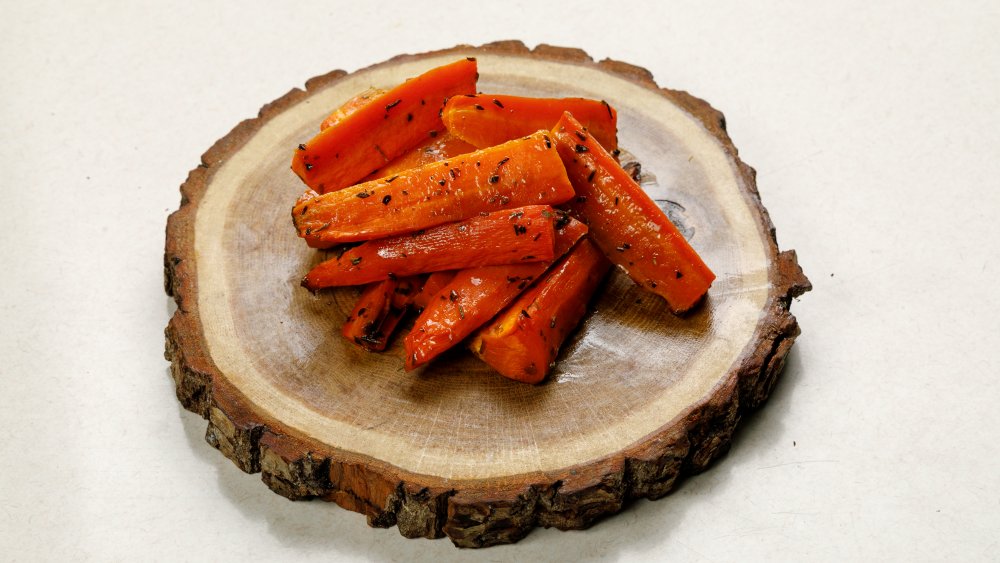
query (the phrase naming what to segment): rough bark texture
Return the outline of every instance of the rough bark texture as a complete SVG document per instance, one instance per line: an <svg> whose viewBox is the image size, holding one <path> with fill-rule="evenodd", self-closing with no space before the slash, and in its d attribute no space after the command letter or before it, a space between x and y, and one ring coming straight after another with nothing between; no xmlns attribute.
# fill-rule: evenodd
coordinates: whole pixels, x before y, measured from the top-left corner
<svg viewBox="0 0 1000 563"><path fill-rule="evenodd" d="M745 177L775 260L770 274L772 289L758 330L741 363L725 376L712 394L646 438L607 458L553 472L514 476L504 480L460 481L409 473L387 464L310 440L257 412L214 365L201 330L197 301L197 276L194 259L194 213L218 165L247 141L271 116L346 75L340 70L307 81L305 90L295 89L261 109L258 119L244 121L207 151L181 187L181 206L168 220L164 263L166 292L176 300L177 310L166 329L166 353L180 403L208 420L206 439L245 472L261 472L264 483L278 494L294 500L320 498L366 515L371 526L384 527L397 526L402 536L433 538L447 536L459 547L480 547L517 541L537 526L571 529L587 528L602 517L618 512L632 498L659 498L670 492L680 478L703 470L728 449L734 431L745 414L766 401L800 328L789 311L791 300L812 288L797 263L794 251L779 252L772 224L756 190L753 169L741 162L726 132L724 116L701 100L681 91L661 90L664 95L693 115L720 140ZM514 56L537 57L575 64L596 66L650 88L659 89L647 70L614 60L595 62L581 50L540 45L532 51L516 40L484 45L477 50ZM408 60L422 55L404 55L392 60Z"/></svg>

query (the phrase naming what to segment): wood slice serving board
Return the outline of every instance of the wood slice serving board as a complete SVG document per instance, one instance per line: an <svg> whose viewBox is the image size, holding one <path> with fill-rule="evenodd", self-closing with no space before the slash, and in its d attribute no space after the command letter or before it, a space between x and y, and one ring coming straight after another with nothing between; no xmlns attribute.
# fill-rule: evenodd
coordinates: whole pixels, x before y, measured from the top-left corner
<svg viewBox="0 0 1000 563"><path fill-rule="evenodd" d="M505 42L395 58L349 75L339 70L314 79L263 108L258 118L242 122L208 151L183 185L181 207L168 220L165 253L166 288L178 305L166 331L166 350L180 402L209 421L206 439L245 472L260 472L269 488L291 499L320 498L366 515L371 526L396 526L405 537L449 537L456 545L476 547L517 541L535 527L582 528L618 510L630 499L665 496L681 476L700 471L724 451L741 416L767 398L799 329L789 310L791 299L810 288L793 251L778 251L774 229L756 190L753 171L739 160L720 113L685 92L660 89L646 70L616 61L595 62L580 50ZM674 317L660 299L639 289L620 273L612 274L587 318L565 346L555 369L543 385L531 386L503 379L462 349L455 350L421 371L404 372L400 342L384 354L363 353L340 336L339 327L359 294L352 288L311 294L299 286L300 277L325 256L296 238L289 209L305 187L288 168L292 149L312 136L325 114L368 86L388 87L431 68L467 56L478 57L481 91L542 96L581 96L607 100L619 111L620 145L642 163L643 183L718 276L706 301L689 316Z"/></svg>

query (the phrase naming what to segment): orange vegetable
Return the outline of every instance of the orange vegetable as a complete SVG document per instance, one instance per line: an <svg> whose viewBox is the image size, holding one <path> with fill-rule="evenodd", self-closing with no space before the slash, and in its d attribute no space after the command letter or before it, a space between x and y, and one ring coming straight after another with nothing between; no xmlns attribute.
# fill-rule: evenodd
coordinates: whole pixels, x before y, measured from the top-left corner
<svg viewBox="0 0 1000 563"><path fill-rule="evenodd" d="M707 292L715 276L660 208L581 125L567 112L552 131L553 136L577 195L566 206L571 213L590 227L589 235L611 261L627 273L637 284L664 298L675 313L684 313L698 303Z"/></svg>
<svg viewBox="0 0 1000 563"><path fill-rule="evenodd" d="M478 266L551 260L554 252L554 239L553 212L550 206L538 205L480 215L466 221L438 226L412 235L405 235L370 241L347 250L338 257L323 262L313 268L303 279L302 285L311 290L335 286L360 285L397 276L402 277L428 272L461 269Z"/></svg>
<svg viewBox="0 0 1000 563"><path fill-rule="evenodd" d="M528 383L537 383L543 380L554 363L563 342L584 316L587 304L611 265L598 248L585 238L576 245L573 250L532 287L525 292L491 323L476 334L470 345L474 353L507 378Z"/></svg>
<svg viewBox="0 0 1000 563"><path fill-rule="evenodd" d="M421 280L416 276L402 279L389 279L367 285L362 292L357 303L342 328L342 335L352 342L369 351L381 351L385 349L392 334L418 292Z"/></svg>
<svg viewBox="0 0 1000 563"><path fill-rule="evenodd" d="M547 132L540 132L530 136L442 162L433 163L381 180L368 182L312 198L302 198L293 209L293 220L300 236L312 247L327 247L341 243L374 239L401 234L471 217L479 213L537 204L557 204L572 199L573 191L562 163Z"/></svg>
<svg viewBox="0 0 1000 563"><path fill-rule="evenodd" d="M415 296L413 301L416 306L421 309L425 308L433 297L446 285L453 279L456 273L455 271L441 271L430 274L424 283L419 293Z"/></svg>
<svg viewBox="0 0 1000 563"><path fill-rule="evenodd" d="M396 158L381 168L374 174L368 176L362 181L370 181L390 177L413 168L417 168L433 162L437 162L475 151L477 148L448 133L443 133L434 138L430 138Z"/></svg>
<svg viewBox="0 0 1000 563"><path fill-rule="evenodd" d="M444 131L439 112L449 96L475 93L477 74L476 59L464 59L429 71L375 97L360 105L306 143L299 145L292 158L292 170L311 188L320 193L335 191L355 183L422 141Z"/></svg>
<svg viewBox="0 0 1000 563"><path fill-rule="evenodd" d="M403 278L397 278L397 287L393 293L392 304L395 308L402 308L407 307L413 304L416 297L420 292L421 288L424 284L427 276L421 275L417 276L411 276Z"/></svg>
<svg viewBox="0 0 1000 563"><path fill-rule="evenodd" d="M387 341L387 332L391 332L395 323L391 323L392 297L398 282L394 279L370 284L364 288L354 308L342 327L342 336L361 347L370 351L379 351L385 348ZM387 328L386 324L394 324Z"/></svg>
<svg viewBox="0 0 1000 563"><path fill-rule="evenodd" d="M459 271L449 283L441 288L435 297L427 304L404 341L406 370L411 370L427 363L462 340L492 318L552 265L554 261L479 267ZM570 250L587 232L587 226L563 214L557 222L563 224L556 232L554 260Z"/></svg>
<svg viewBox="0 0 1000 563"><path fill-rule="evenodd" d="M491 146L529 134L540 129L551 129L567 111L573 114L607 150L614 151L617 147L617 116L615 111L607 102L581 98L533 98L503 95L481 94L470 96L456 96L449 99L442 113L442 119L449 132L477 147Z"/></svg>
<svg viewBox="0 0 1000 563"><path fill-rule="evenodd" d="M370 88L354 97L349 100L333 112L321 123L320 128L321 131L340 122L350 114L367 105L375 98L385 93L385 90L376 88Z"/></svg>

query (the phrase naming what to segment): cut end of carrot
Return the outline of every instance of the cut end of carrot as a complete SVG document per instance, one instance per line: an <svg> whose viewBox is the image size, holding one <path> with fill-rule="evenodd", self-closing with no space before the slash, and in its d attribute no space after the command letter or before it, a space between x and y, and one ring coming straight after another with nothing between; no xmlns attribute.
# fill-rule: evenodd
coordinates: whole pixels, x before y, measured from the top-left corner
<svg viewBox="0 0 1000 563"><path fill-rule="evenodd" d="M681 314L690 310L702 300L716 277L662 210L620 165L571 114L565 113L551 133L577 196L566 205L570 212L590 227L590 236L608 259L628 274L633 281L645 289L662 297L674 313Z"/></svg>

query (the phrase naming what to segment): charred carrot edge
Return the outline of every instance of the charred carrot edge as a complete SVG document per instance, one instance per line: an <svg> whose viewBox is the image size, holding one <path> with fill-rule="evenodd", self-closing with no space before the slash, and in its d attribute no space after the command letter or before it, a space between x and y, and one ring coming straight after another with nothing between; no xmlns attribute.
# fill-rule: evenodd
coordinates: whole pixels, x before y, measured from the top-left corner
<svg viewBox="0 0 1000 563"><path fill-rule="evenodd" d="M558 219L555 243L554 261L481 267L458 271L449 283L441 288L437 294L425 307L404 340L406 370L412 370L429 362L458 343L492 318L551 266L560 257L570 250L587 232L588 227L564 214Z"/></svg>
<svg viewBox="0 0 1000 563"><path fill-rule="evenodd" d="M375 97L305 143L299 145L292 158L291 168L309 187L320 193L335 191L353 184L425 139L436 136L444 130L439 113L446 99L451 96L474 93L478 74L476 60L471 58L438 67L405 82Z"/></svg>
<svg viewBox="0 0 1000 563"><path fill-rule="evenodd" d="M430 138L399 156L371 175L364 178L363 182L387 178L411 169L416 168L435 162L441 161L478 150L476 147L448 133L444 133L434 138Z"/></svg>
<svg viewBox="0 0 1000 563"><path fill-rule="evenodd" d="M443 225L413 234L374 240L349 249L339 256L321 263L312 269L303 280L302 285L313 291L324 287L360 285L397 276L401 277L436 271L453 270L479 266L552 260L554 250L554 214L550 206L540 205L484 214L465 221Z"/></svg>
<svg viewBox="0 0 1000 563"><path fill-rule="evenodd" d="M363 348L370 350L381 350L385 348L386 339L382 329L383 322L388 314L392 304L392 296L397 286L397 280L386 280L365 286L354 308L342 327L342 335L351 342Z"/></svg>
<svg viewBox="0 0 1000 563"><path fill-rule="evenodd" d="M342 335L351 342L369 351L380 351L385 349L396 327L417 293L421 280L415 277L400 279L389 279L367 285L362 292L354 308L342 327Z"/></svg>
<svg viewBox="0 0 1000 563"><path fill-rule="evenodd" d="M339 243L368 240L406 233L472 217L480 213L537 204L560 204L572 198L573 192L561 160L547 131L540 131L527 137L437 163L433 163L380 180L365 183L308 199L301 199L293 209L293 221L300 235L312 247L328 247Z"/></svg>
<svg viewBox="0 0 1000 563"><path fill-rule="evenodd" d="M446 285L455 277L457 271L443 271L431 273L424 283L420 291L414 298L413 302L415 306L422 310L426 308L431 299Z"/></svg>
<svg viewBox="0 0 1000 563"><path fill-rule="evenodd" d="M707 292L715 276L660 208L616 161L568 112L562 118L552 132L555 141L577 195L565 206L572 214L590 227L590 237L612 262L622 269L640 286L664 298L672 311L679 314L689 310L699 302Z"/></svg>
<svg viewBox="0 0 1000 563"><path fill-rule="evenodd" d="M397 278L397 285L392 296L392 303L393 307L402 309L413 304L416 297L420 292L421 288L424 284L427 276L422 275L412 276L402 278Z"/></svg>
<svg viewBox="0 0 1000 563"><path fill-rule="evenodd" d="M520 296L492 322L477 333L469 346L476 355L506 377L527 383L537 383L543 380L551 368L564 341L584 316L589 301L611 266L600 250L585 237L534 286Z"/></svg>
<svg viewBox="0 0 1000 563"><path fill-rule="evenodd" d="M371 103L374 98L385 93L385 90L376 88L369 88L346 102L331 113L320 125L320 131L324 130L329 127L335 125L359 109Z"/></svg>
<svg viewBox="0 0 1000 563"><path fill-rule="evenodd" d="M608 151L617 150L617 114L613 107L605 101L580 98L532 98L506 95L480 94L471 96L457 96L449 99L442 112L442 119L449 132L471 144L480 147L492 146L543 129L551 129L567 111L573 114Z"/></svg>

